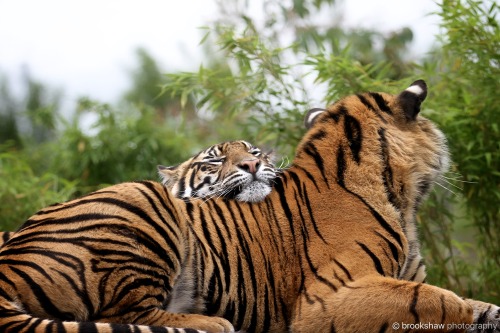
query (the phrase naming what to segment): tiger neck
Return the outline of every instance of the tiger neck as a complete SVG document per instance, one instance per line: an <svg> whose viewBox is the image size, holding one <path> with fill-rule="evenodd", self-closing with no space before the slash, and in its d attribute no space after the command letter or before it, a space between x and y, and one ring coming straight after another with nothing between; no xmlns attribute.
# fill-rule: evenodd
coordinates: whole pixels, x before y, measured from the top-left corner
<svg viewBox="0 0 500 333"><path fill-rule="evenodd" d="M294 163L297 169L301 169L308 174L315 175L315 187L319 188L318 182L327 189L338 186L359 199L376 212L395 228L401 228L407 239L418 250L418 246L415 222L415 209L417 205L414 199L415 185L410 183L411 178L409 167L407 171L401 167L396 170L391 169L388 154L384 149L383 139L379 138L371 144L358 144L346 141L342 138L335 137L335 132L332 138L328 137L326 133L322 135L320 140L314 140L321 135L315 134L301 146ZM335 198L331 198L331 202L335 202Z"/></svg>

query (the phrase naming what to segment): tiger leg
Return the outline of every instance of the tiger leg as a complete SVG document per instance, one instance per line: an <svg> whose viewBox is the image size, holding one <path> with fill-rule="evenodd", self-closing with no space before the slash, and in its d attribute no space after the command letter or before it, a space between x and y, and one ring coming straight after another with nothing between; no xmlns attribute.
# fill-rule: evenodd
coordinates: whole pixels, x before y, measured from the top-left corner
<svg viewBox="0 0 500 333"><path fill-rule="evenodd" d="M465 330L451 324L471 324L473 320L473 309L469 304L450 291L430 285L406 281L380 276L368 276L351 282L335 291L332 287L318 281L311 284L306 284L305 289L297 303L291 328L292 332L399 332L465 332Z"/></svg>

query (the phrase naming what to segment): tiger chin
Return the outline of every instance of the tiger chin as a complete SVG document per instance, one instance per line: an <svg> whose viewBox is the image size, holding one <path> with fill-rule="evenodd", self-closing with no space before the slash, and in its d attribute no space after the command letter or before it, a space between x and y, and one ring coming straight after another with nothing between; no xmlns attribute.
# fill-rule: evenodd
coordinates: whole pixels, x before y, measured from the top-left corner
<svg viewBox="0 0 500 333"><path fill-rule="evenodd" d="M259 148L243 140L220 143L207 148L180 164L168 167L159 165L158 170L163 184L172 191L175 196L184 200L188 200L192 198L218 198L233 199L245 202L260 202L271 192L273 180L277 177L279 170L273 165L273 153L265 153Z"/></svg>
<svg viewBox="0 0 500 333"><path fill-rule="evenodd" d="M233 332L237 330L249 332L413 332L417 331L472 332L490 331L500 332L500 307L460 297L451 291L424 283L425 273L415 229L415 213L434 182L448 168L449 158L445 137L430 121L419 115L420 107L427 94L427 85L420 79L397 95L373 92L347 96L326 109L312 112L306 116L307 132L298 146L293 164L275 179L271 193L258 203L211 199L182 201L176 198L163 184L148 181L115 185L65 203L45 208L30 218L0 250L0 332Z"/></svg>

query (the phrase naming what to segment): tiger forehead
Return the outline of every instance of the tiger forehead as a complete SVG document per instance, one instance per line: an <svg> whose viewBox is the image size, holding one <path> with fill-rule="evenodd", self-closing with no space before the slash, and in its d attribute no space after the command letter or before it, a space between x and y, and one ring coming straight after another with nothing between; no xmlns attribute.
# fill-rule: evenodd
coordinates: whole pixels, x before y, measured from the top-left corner
<svg viewBox="0 0 500 333"><path fill-rule="evenodd" d="M251 149L256 149L249 143L245 141L241 140L237 141L231 141L222 143L214 146L211 150L212 153L219 154L224 154L231 153L237 151L247 152ZM208 154L211 151L207 151Z"/></svg>
<svg viewBox="0 0 500 333"><path fill-rule="evenodd" d="M239 151L243 151L248 152L248 150L252 149L252 145L244 141L231 141L233 142L228 142L223 148L224 151L226 152Z"/></svg>

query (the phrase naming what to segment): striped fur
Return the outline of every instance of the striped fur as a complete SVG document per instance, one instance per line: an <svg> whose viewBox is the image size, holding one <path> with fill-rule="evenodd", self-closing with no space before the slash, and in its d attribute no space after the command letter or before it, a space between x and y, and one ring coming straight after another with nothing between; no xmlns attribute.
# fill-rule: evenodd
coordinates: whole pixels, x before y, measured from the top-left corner
<svg viewBox="0 0 500 333"><path fill-rule="evenodd" d="M209 198L216 197L233 198L240 201L253 202L262 201L272 190L271 182L280 170L274 167L272 160L272 154L264 153L260 149L245 141L239 140L225 142L210 146L181 164L169 167L158 166L158 171L164 185L171 190L174 195L181 199L198 198Z"/></svg>
<svg viewBox="0 0 500 333"><path fill-rule="evenodd" d="M430 323L443 324L498 323L498 307L460 298L452 292L420 282L424 277L415 230L415 213L432 184L447 167L448 157L444 136L427 120L417 114L423 97L413 88L398 95L368 93L346 97L313 118L313 124L299 145L293 165L276 179L273 191L262 201L254 204L229 200L177 200L163 185L153 182L119 184L66 203L48 207L30 218L0 251L0 332L173 332L160 326L190 328L212 332L229 332L234 329L250 332L392 332L395 324ZM415 85L426 91L424 81L416 81ZM414 331L401 326L397 331ZM449 331L464 331L450 326Z"/></svg>

